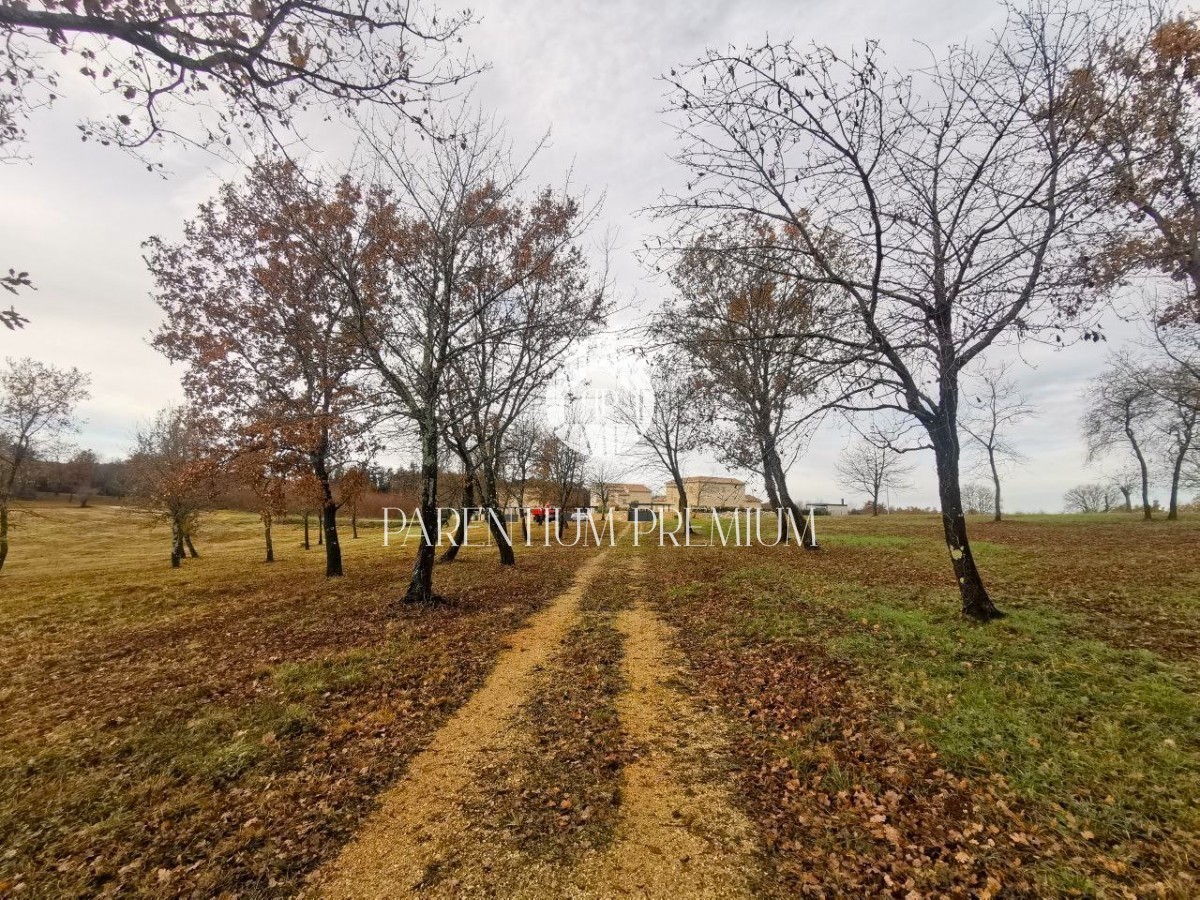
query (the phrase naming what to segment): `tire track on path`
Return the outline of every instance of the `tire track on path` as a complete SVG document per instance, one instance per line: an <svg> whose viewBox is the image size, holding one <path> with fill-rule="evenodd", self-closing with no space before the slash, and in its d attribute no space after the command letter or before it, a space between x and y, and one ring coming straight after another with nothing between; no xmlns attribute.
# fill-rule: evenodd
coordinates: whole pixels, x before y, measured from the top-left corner
<svg viewBox="0 0 1200 900"><path fill-rule="evenodd" d="M459 801L473 782L483 760L500 749L512 714L529 693L534 672L546 663L578 617L580 599L608 555L602 551L581 566L571 587L530 619L529 625L511 635L509 648L502 652L489 679L436 734L428 747L414 759L404 779L382 795L380 808L370 817L357 836L318 877L321 896L329 898L372 898L402 896L418 890L454 850L455 839L466 831Z"/></svg>

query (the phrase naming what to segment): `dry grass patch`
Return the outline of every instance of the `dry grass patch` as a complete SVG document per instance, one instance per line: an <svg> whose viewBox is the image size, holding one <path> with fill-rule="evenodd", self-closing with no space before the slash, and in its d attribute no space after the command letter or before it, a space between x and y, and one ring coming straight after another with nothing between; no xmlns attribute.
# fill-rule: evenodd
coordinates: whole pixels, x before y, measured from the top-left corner
<svg viewBox="0 0 1200 900"><path fill-rule="evenodd" d="M326 581L320 550L302 551L298 531L278 528L276 565L261 564L257 522L250 516L215 514L197 542L203 558L169 570L160 534L146 532L115 509L44 509L42 518L27 521L0 584L0 800L0 889L49 898L127 892L149 895L289 895L352 834L380 791L402 774L408 761L485 677L506 635L567 584L588 551L520 550L516 569L503 570L486 547L467 550L436 575L447 604L387 612L405 582L410 552L382 547L378 529L364 529L360 541L344 540L348 577Z"/></svg>

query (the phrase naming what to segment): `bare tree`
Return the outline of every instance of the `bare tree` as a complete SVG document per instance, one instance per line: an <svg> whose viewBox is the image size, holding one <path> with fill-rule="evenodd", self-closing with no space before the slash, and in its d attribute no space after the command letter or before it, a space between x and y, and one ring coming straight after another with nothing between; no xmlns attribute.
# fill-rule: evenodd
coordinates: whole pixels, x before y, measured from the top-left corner
<svg viewBox="0 0 1200 900"><path fill-rule="evenodd" d="M80 72L121 109L110 117L81 124L82 137L135 150L168 134L208 147L223 147L251 125L290 130L300 113L315 105L349 112L362 103L381 106L423 127L433 90L473 74L471 66L451 60L448 53L470 21L469 16L423 14L407 0L368 0L364 2L293 0L258 0L249 4L218 0L121 0L84 6L47 1L3 3L0 7L0 63L6 90L0 94L0 145L21 140L25 115L60 92L50 59L64 55L75 58Z"/></svg>
<svg viewBox="0 0 1200 900"><path fill-rule="evenodd" d="M584 490L587 460L586 455L555 435L546 435L539 448L537 457L539 473L544 482L554 491L557 506L556 527L560 538L565 530L566 514L572 499Z"/></svg>
<svg viewBox="0 0 1200 900"><path fill-rule="evenodd" d="M1157 413L1158 399L1144 370L1128 354L1116 354L1111 360L1104 373L1090 383L1084 395L1085 409L1082 424L1089 462L1094 462L1119 447L1127 446L1137 464L1140 477L1143 517L1148 520L1153 516L1149 496L1150 472L1146 449L1152 424Z"/></svg>
<svg viewBox="0 0 1200 900"><path fill-rule="evenodd" d="M596 497L605 517L609 514L614 492L622 485L619 480L625 476L627 470L610 459L598 459L591 462L585 469L585 477L586 485L592 495Z"/></svg>
<svg viewBox="0 0 1200 900"><path fill-rule="evenodd" d="M986 485L976 482L972 482L962 486L964 512L971 514L981 514L987 512L993 503L994 496L992 492Z"/></svg>
<svg viewBox="0 0 1200 900"><path fill-rule="evenodd" d="M1168 521L1178 519L1179 489L1188 461L1200 440L1200 379L1195 378L1186 367L1176 365L1157 369L1148 373L1151 387L1159 399L1159 409L1152 426L1158 437L1157 444L1169 477Z"/></svg>
<svg viewBox="0 0 1200 900"><path fill-rule="evenodd" d="M17 360L6 360L5 368L0 373L0 570L2 570L9 551L10 507L15 490L28 466L38 455L48 452L66 434L76 429L75 408L88 397L89 377L74 368L66 370L25 358Z"/></svg>
<svg viewBox="0 0 1200 900"><path fill-rule="evenodd" d="M404 599L409 602L433 600L434 528L445 396L458 366L483 345L495 346L514 326L513 318L498 311L509 307L514 293L535 293L535 284L552 277L572 258L579 220L579 206L567 193L542 192L529 199L519 196L528 163L515 164L500 132L476 121L468 126L454 125L457 141L435 143L422 159L414 159L393 134L368 136L390 183L367 199L366 245L349 254L314 231L310 238L341 271L354 303L358 339L392 409L412 424L420 439L422 486L419 514L426 525Z"/></svg>
<svg viewBox="0 0 1200 900"><path fill-rule="evenodd" d="M1012 443L1007 433L1012 426L1036 414L1036 410L1020 392L1015 380L1010 377L1011 366L1006 363L995 367L984 367L977 376L977 385L968 385L967 403L962 422L963 431L974 440L985 457L992 479L994 491L993 504L994 522L1002 521L1000 468L1005 461L1020 460L1023 456Z"/></svg>
<svg viewBox="0 0 1200 900"><path fill-rule="evenodd" d="M836 466L840 483L848 489L862 491L869 496L873 517L879 515L880 497L885 491L908 489L911 485L909 479L914 467L902 461L902 456L891 448L887 442L875 443L868 439L863 439L843 453Z"/></svg>
<svg viewBox="0 0 1200 900"><path fill-rule="evenodd" d="M713 416L704 377L694 369L687 353L661 353L651 361L651 390L652 408L648 416L641 406L644 398L630 395L619 398L612 411L613 419L637 435L638 441L633 451L665 474L675 486L678 494L678 513L683 520L688 507L688 496L683 481L683 461L690 454L701 448L709 439Z"/></svg>
<svg viewBox="0 0 1200 900"><path fill-rule="evenodd" d="M1157 443L1171 483L1168 519L1177 519L1180 485L1187 486L1190 472L1197 464L1196 458L1200 453L1197 426L1200 415L1200 317L1190 317L1179 312L1190 302L1197 302L1197 298L1163 303L1157 295L1151 295L1145 304L1144 335L1140 342L1149 358L1156 361L1144 378L1159 400L1161 406L1153 428L1160 439ZM1195 309L1200 315L1200 304Z"/></svg>
<svg viewBox="0 0 1200 900"><path fill-rule="evenodd" d="M1149 351L1157 357L1164 357L1192 381L1200 383L1200 323L1180 320L1171 320L1167 311L1156 303L1150 303L1146 318L1150 326L1152 340L1147 342Z"/></svg>
<svg viewBox="0 0 1200 900"><path fill-rule="evenodd" d="M1064 506L1068 512L1094 513L1110 511L1114 500L1113 490L1111 486L1101 483L1089 483L1076 486L1068 490L1064 496Z"/></svg>
<svg viewBox="0 0 1200 900"><path fill-rule="evenodd" d="M896 410L919 422L935 455L945 537L965 615L984 620L999 616L971 554L959 483L959 384L961 371L999 340L1048 335L1085 310L1092 294L1077 272L1082 239L1096 218L1096 163L1078 135L1084 101L1072 102L1068 88L1080 69L1089 66L1126 11L1117 4L1095 7L1070 1L1011 10L1005 27L979 49L955 47L917 72L889 72L874 42L847 58L822 46L805 53L789 42L709 52L668 77L682 145L676 157L688 173L688 191L664 201L663 212L678 217L692 234L732 212L790 231L807 264L801 271L815 285L840 289L859 321L858 333L826 335L831 344L860 354L865 370L844 405L858 410Z"/></svg>
<svg viewBox="0 0 1200 900"><path fill-rule="evenodd" d="M504 458L504 469L507 486L507 494L510 499L516 501L522 525L523 539L529 540L529 525L526 504L526 493L531 474L535 470L536 452L542 439L542 434L531 414L526 414L514 422L508 433Z"/></svg>
<svg viewBox="0 0 1200 900"><path fill-rule="evenodd" d="M1132 495L1140 483L1140 472L1136 464L1126 464L1113 473L1109 479L1113 487L1119 491L1123 499L1125 512L1132 512L1133 508L1132 501Z"/></svg>

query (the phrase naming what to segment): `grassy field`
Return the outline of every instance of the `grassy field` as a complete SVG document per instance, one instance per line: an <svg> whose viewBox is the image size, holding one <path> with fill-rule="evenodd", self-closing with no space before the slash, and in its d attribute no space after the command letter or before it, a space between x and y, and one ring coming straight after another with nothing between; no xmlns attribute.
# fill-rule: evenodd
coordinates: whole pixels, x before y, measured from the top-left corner
<svg viewBox="0 0 1200 900"><path fill-rule="evenodd" d="M940 893L1196 897L1200 875L1200 520L1144 523L1129 515L1101 516L1023 516L1001 523L973 522L973 547L1005 619L983 627L961 619L937 518L893 517L817 520L824 553L733 548L654 554L654 589L662 613L677 625L701 689L739 725L740 794L761 826L783 893L809 888L856 893Z"/></svg>
<svg viewBox="0 0 1200 900"><path fill-rule="evenodd" d="M676 629L690 690L732 724L729 757L714 762L754 825L770 872L764 895L1197 896L1200 876L1200 518L1171 523L1109 516L1021 516L1002 523L971 522L977 557L1005 619L984 627L962 620L935 516L818 519L821 554L793 548L626 548L613 559L644 558L633 584ZM147 531L119 509L44 506L20 524L0 586L0 896L286 896L303 889L308 875L341 847L436 729L481 684L509 633L567 584L591 549L519 548L516 570L503 571L488 548L470 548L437 575L445 605L395 610L412 553L382 546L379 523L365 523L358 541L343 537L348 577L326 581L320 547L304 552L296 523L276 527L277 564L263 565L257 520L244 514L211 514L197 542L202 557L171 571L163 531ZM533 698L518 722L544 746L545 784L616 799L622 761L610 673L619 652L600 607L588 611L568 654L554 661L563 690ZM577 830L594 841L620 813L595 804L598 822ZM607 575L602 600L622 597L623 562ZM503 813L539 834L542 808ZM594 675L570 680L586 663Z"/></svg>
<svg viewBox="0 0 1200 900"><path fill-rule="evenodd" d="M381 790L402 772L411 756L481 682L508 633L565 586L588 551L529 549L516 570L503 571L486 548L468 549L438 573L438 587L451 602L435 607L387 612L405 584L411 551L382 547L380 523L360 525L360 540L343 537L347 578L325 580L322 548L303 551L299 525L276 526L276 564L264 565L257 519L243 514L212 514L196 540L201 557L171 571L166 533L146 530L119 509L42 506L17 529L0 588L0 896L70 897L123 892L154 896L282 895L294 893L311 871L347 839Z"/></svg>

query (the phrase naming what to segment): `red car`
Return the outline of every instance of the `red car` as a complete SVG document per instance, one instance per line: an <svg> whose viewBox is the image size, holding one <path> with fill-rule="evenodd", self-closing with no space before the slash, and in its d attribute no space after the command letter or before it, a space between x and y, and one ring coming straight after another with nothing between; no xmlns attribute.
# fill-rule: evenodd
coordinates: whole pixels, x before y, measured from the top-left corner
<svg viewBox="0 0 1200 900"><path fill-rule="evenodd" d="M554 508L543 508L539 507L531 509L531 514L536 524L544 524L547 520L551 521L555 521L557 516L557 510Z"/></svg>

